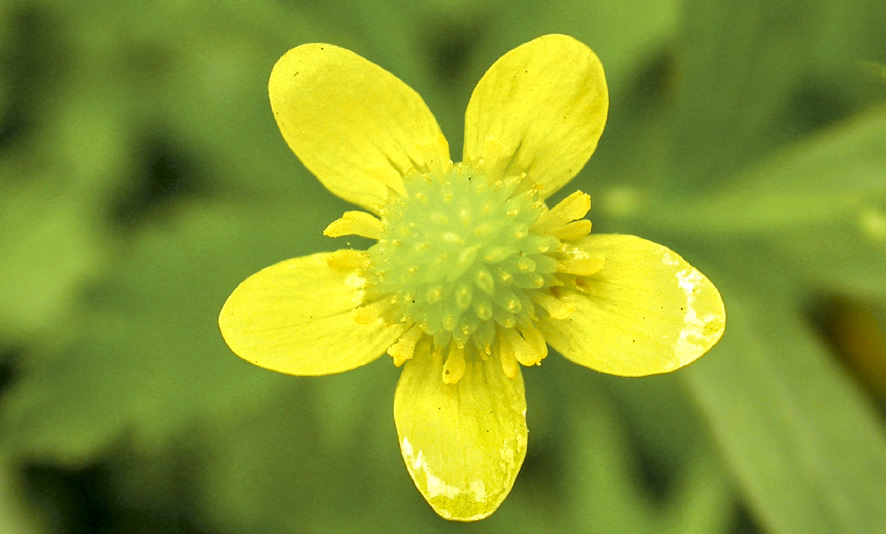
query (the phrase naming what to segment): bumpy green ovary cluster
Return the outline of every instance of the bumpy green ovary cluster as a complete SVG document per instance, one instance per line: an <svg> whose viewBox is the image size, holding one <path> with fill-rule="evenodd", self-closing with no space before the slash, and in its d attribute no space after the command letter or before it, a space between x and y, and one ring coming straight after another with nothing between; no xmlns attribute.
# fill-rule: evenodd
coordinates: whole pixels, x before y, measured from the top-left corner
<svg viewBox="0 0 886 534"><path fill-rule="evenodd" d="M378 243L369 249L368 291L393 304L386 313L388 321L418 325L440 350L452 341L462 349L471 342L488 353L496 334L496 325L508 329L534 322L536 315L531 293L554 285L558 262L551 255L560 241L550 235L530 232L530 228L546 209L530 192L514 193L519 180L489 184L485 176L458 165L442 178L418 174L405 181L406 194L388 206L382 216L383 233Z"/></svg>

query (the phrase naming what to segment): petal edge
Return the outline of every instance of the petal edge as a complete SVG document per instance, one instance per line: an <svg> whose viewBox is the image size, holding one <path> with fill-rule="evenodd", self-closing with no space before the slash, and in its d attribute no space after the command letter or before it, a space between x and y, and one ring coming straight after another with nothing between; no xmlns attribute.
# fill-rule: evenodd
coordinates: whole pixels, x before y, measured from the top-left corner
<svg viewBox="0 0 886 534"><path fill-rule="evenodd" d="M526 454L527 439L525 395L521 373L510 379L504 375L498 356L491 356L485 360L475 357L466 362L466 371L457 384L445 384L441 379L443 364L441 355L430 355L426 351L405 363L395 395L394 412L403 458L410 476L425 499L442 518L460 521L476 521L491 515L509 494Z"/></svg>
<svg viewBox="0 0 886 534"><path fill-rule="evenodd" d="M219 326L223 337L233 352L243 359L263 368L292 375L313 376L343 372L366 364L378 358L402 333L400 325L385 326L380 319L364 325L354 321L351 311L360 304L361 294L354 272L335 270L327 266L331 253L320 253L287 260L268 267L249 277L236 288L224 304L219 317Z"/></svg>
<svg viewBox="0 0 886 534"><path fill-rule="evenodd" d="M412 169L441 173L450 163L448 145L433 115L419 95L393 74L349 50L325 43L310 43L291 49L278 60L271 73L268 89L271 106L281 132L288 145L303 163L331 192L344 199L376 213L387 201L389 189L402 193L402 177Z"/></svg>
<svg viewBox="0 0 886 534"><path fill-rule="evenodd" d="M669 372L689 364L705 354L722 336L725 326L725 310L719 291L705 276L668 248L635 236L598 234L586 237L579 244L587 253L605 257L605 266L598 274L582 278L585 285L582 291L570 290L561 295L563 301L575 308L575 312L565 320L544 320L539 326L549 344L564 356L574 362L601 372L624 376L642 376Z"/></svg>
<svg viewBox="0 0 886 534"><path fill-rule="evenodd" d="M464 160L477 165L482 161L484 169L495 179L527 172L527 187L541 186L539 194L542 199L547 198L572 179L584 166L594 151L604 128L608 112L608 91L601 62L592 50L574 38L556 33L534 39L506 53L491 66L478 83L471 96L465 117Z"/></svg>

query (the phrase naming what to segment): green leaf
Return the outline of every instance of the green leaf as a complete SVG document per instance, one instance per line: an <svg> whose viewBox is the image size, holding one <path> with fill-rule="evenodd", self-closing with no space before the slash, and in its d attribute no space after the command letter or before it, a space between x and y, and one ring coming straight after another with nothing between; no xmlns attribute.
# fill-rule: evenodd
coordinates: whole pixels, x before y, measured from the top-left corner
<svg viewBox="0 0 886 534"><path fill-rule="evenodd" d="M320 223L309 222L310 214L282 202L276 206L266 205L261 217L245 218L245 212L227 207L200 208L195 205L173 217L175 231L152 229L134 237L130 253L102 283L93 284L86 299L73 312L75 332L68 344L35 348L22 360L25 379L16 382L4 402L2 431L15 455L34 456L77 466L95 459L128 430L138 450L155 451L169 446L172 438L188 422L205 414L237 409L238 405L272 395L284 378L243 363L227 349L219 333L216 319L227 294L250 272L281 258L282 253L296 256L318 241ZM306 238L286 252L278 251L284 241L277 229L297 227L317 227L317 238Z"/></svg>
<svg viewBox="0 0 886 534"><path fill-rule="evenodd" d="M680 68L673 126L673 175L676 182L704 187L759 158L783 140L778 127L782 108L810 64L809 45L814 36L815 1L777 2L754 0L743 2L711 2L702 0L683 2L683 27L677 61Z"/></svg>
<svg viewBox="0 0 886 534"><path fill-rule="evenodd" d="M717 459L706 436L678 434L679 439L690 442L688 458L668 459L679 465L671 490L659 502L651 497L646 482L638 473L636 452L631 449L624 422L605 398L586 399L576 396L567 410L569 414L569 445L564 451L572 461L567 477L576 489L564 505L569 512L576 515L576 523L581 531L593 532L672 533L725 531L734 512L733 491L724 467ZM678 409L679 403L671 403L672 410ZM633 382L650 382L644 378ZM606 380L619 381L607 376Z"/></svg>
<svg viewBox="0 0 886 534"><path fill-rule="evenodd" d="M668 206L671 217L661 217L664 224L695 233L711 234L767 233L771 235L788 230L801 230L814 224L849 219L855 224L864 224L871 235L886 240L886 221L883 214L886 209L886 107L876 107L844 123L775 153L769 158L734 177L724 186L707 195Z"/></svg>
<svg viewBox="0 0 886 534"><path fill-rule="evenodd" d="M778 292L769 292L768 298L743 296L724 287L728 313L727 332L719 346L682 374L709 420L725 458L761 524L773 532L829 533L834 532L875 532L886 523L886 508L882 507L886 489L886 439L881 422L866 399L817 340L794 308L790 307Z"/></svg>
<svg viewBox="0 0 886 534"><path fill-rule="evenodd" d="M886 227L886 202L860 208L829 224L812 225L773 235L769 241L777 253L788 260L796 276L815 292L842 293L856 296L864 300L876 299L886 303Z"/></svg>
<svg viewBox="0 0 886 534"><path fill-rule="evenodd" d="M6 455L0 454L0 532L5 532L21 534L44 532L46 528L38 528L39 522L29 514L20 494L20 490L17 479L14 473L14 469Z"/></svg>
<svg viewBox="0 0 886 534"><path fill-rule="evenodd" d="M39 182L28 176L22 178L27 184L3 184L0 189L0 250L4 250L0 268L0 335L9 342L22 343L30 337L49 328L64 318L64 314L74 299L78 286L84 278L93 275L108 249L98 238L96 218L86 207L88 203L72 195L58 195L58 184Z"/></svg>

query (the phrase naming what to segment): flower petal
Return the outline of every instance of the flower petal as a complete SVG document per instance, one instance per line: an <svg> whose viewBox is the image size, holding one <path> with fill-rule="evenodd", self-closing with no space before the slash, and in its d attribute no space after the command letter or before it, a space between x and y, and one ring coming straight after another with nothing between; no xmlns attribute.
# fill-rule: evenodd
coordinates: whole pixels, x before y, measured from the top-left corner
<svg viewBox="0 0 886 534"><path fill-rule="evenodd" d="M387 202L388 188L402 193L402 176L413 169L440 174L450 162L448 145L434 117L418 94L395 76L353 52L329 44L313 43L290 49L274 66L269 83L270 102L280 130L289 146L304 164L333 193L346 200L375 212Z"/></svg>
<svg viewBox="0 0 886 534"><path fill-rule="evenodd" d="M394 413L402 454L408 470L417 487L428 502L441 517L452 520L467 521L479 520L492 514L510 492L526 453L527 438L525 393L521 373L507 379L497 357L466 359L465 373L456 384L445 384L442 379L443 366L442 357L425 352L406 362L395 394Z"/></svg>
<svg viewBox="0 0 886 534"><path fill-rule="evenodd" d="M725 325L725 309L718 290L708 279L679 256L664 246L630 235L591 235L577 244L590 255L605 257L605 265L599 273L578 279L587 284L583 291L564 291L561 295L562 300L576 309L567 319L543 321L538 325L549 344L570 360L601 372L626 376L639 376L669 372L691 363L710 349L721 338Z"/></svg>
<svg viewBox="0 0 886 534"><path fill-rule="evenodd" d="M540 184L540 198L547 198L573 178L583 167L595 149L604 127L608 112L608 92L602 66L594 52L581 42L565 35L546 35L513 49L498 60L485 74L473 92L467 109L464 149L464 159L478 165L482 160L484 169L494 179L524 172L529 176L526 188Z"/></svg>
<svg viewBox="0 0 886 534"><path fill-rule="evenodd" d="M323 375L346 371L368 363L381 355L402 333L402 326L384 326L380 319L367 324L356 324L351 311L361 303L359 280L353 271L330 269L327 263L329 252L287 260L264 269L248 278L238 286L226 301L219 318L220 331L228 345L238 356L260 367L292 375Z"/></svg>

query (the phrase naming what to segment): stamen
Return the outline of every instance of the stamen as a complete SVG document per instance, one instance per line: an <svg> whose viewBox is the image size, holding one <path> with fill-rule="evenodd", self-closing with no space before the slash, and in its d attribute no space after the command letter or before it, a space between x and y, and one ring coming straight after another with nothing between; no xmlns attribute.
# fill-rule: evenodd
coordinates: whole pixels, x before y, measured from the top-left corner
<svg viewBox="0 0 886 534"><path fill-rule="evenodd" d="M503 371L508 378L515 378L519 370L519 363L514 352L513 346L505 336L501 335L499 337L498 350L500 357Z"/></svg>
<svg viewBox="0 0 886 534"><path fill-rule="evenodd" d="M331 253L327 259L327 265L334 270L345 270L349 271L354 269L368 266L369 262L369 257L367 252L350 249L341 249Z"/></svg>
<svg viewBox="0 0 886 534"><path fill-rule="evenodd" d="M489 355L492 351L492 346L495 339L495 324L491 321L485 321L480 323L477 332L475 345L476 344L480 352Z"/></svg>
<svg viewBox="0 0 886 534"><path fill-rule="evenodd" d="M413 324L400 338L399 340L388 348L387 353L392 357L396 367L401 367L406 360L413 358L415 351L416 344L422 336L423 332L419 325Z"/></svg>
<svg viewBox="0 0 886 534"><path fill-rule="evenodd" d="M348 211L343 214L342 218L336 220L329 224L323 233L329 237L339 237L347 235L354 235L379 240L383 232L383 227L381 221L370 214L362 211Z"/></svg>
<svg viewBox="0 0 886 534"><path fill-rule="evenodd" d="M579 219L549 231L549 234L561 240L568 241L576 240L586 236L591 232L592 226L591 220L583 219Z"/></svg>
<svg viewBox="0 0 886 534"><path fill-rule="evenodd" d="M441 351L447 347L450 343L452 339L452 332L447 330L438 330L433 335L433 342L435 350Z"/></svg>
<svg viewBox="0 0 886 534"><path fill-rule="evenodd" d="M515 355L518 361L525 366L538 365L548 355L548 348L543 336L533 325L526 323L517 328L523 338L524 344L524 350L516 350Z"/></svg>
<svg viewBox="0 0 886 534"><path fill-rule="evenodd" d="M551 318L559 320L566 319L575 311L575 307L562 301L562 300L552 295L542 291L527 292L530 299L537 304L547 312Z"/></svg>
<svg viewBox="0 0 886 534"><path fill-rule="evenodd" d="M590 196L580 191L576 191L548 211L542 214L532 226L532 230L538 233L551 233L555 229L582 218L587 214L591 206L591 200Z"/></svg>
<svg viewBox="0 0 886 534"><path fill-rule="evenodd" d="M375 301L356 308L351 312L354 320L359 324L369 324L382 318L384 314L395 304L395 298L387 297Z"/></svg>
<svg viewBox="0 0 886 534"><path fill-rule="evenodd" d="M447 384L456 384L464 375L466 367L464 355L464 349L459 347L455 344L450 344L449 354L443 367L442 378L443 382Z"/></svg>
<svg viewBox="0 0 886 534"><path fill-rule="evenodd" d="M595 274L601 270L605 263L605 258L601 257L586 257L584 258L579 258L563 260L558 263L557 268L558 272L580 276L587 276Z"/></svg>

